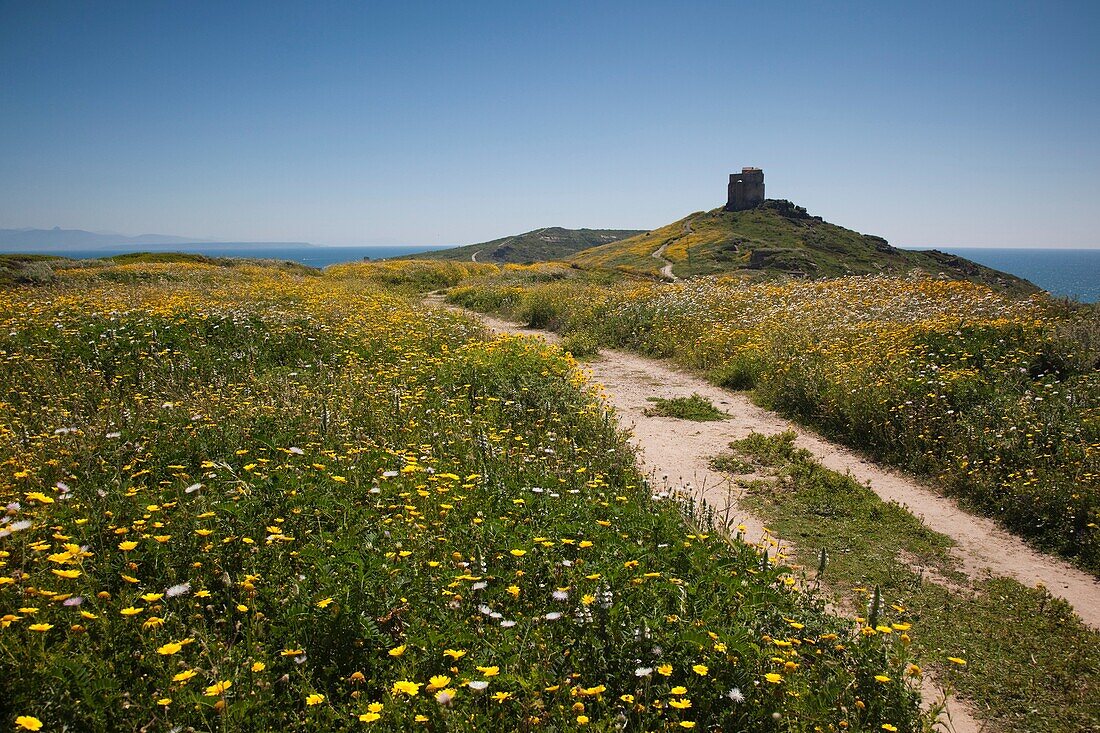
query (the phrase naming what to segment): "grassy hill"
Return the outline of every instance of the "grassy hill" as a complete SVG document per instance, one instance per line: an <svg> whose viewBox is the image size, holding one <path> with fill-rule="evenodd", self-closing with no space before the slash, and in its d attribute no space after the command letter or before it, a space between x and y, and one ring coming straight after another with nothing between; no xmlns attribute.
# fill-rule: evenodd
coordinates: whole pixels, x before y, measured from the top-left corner
<svg viewBox="0 0 1100 733"><path fill-rule="evenodd" d="M641 230L566 229L559 227L547 227L516 235L450 249L412 255L404 258L476 261L486 263L514 263L519 264L568 258L577 252L594 247L611 243L646 232Z"/></svg>
<svg viewBox="0 0 1100 733"><path fill-rule="evenodd" d="M1022 295L1038 290L1030 282L953 255L935 251L917 251L896 249L881 237L861 234L807 214L804 209L784 200L770 200L755 209L731 213L720 209L695 213L659 229L577 253L569 259L582 265L620 268L657 274L665 263L652 255L664 246L663 258L672 263L672 272L679 277L721 273L741 273L755 277L782 275L815 278L862 274L884 274L903 275L917 268L931 275L978 282Z"/></svg>
<svg viewBox="0 0 1100 733"><path fill-rule="evenodd" d="M115 265L190 263L227 267L235 267L249 265L262 265L300 274L315 274L318 270L292 261L255 258L225 257L212 257L195 253L167 252L130 252L97 259L76 259L50 254L0 254L0 287L14 285L42 285L55 281L57 271L68 269L85 269Z"/></svg>

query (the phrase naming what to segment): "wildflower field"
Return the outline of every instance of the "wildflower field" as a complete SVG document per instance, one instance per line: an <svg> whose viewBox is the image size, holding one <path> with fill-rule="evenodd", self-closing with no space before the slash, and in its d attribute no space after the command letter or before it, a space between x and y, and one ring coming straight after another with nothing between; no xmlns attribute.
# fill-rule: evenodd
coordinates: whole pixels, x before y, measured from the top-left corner
<svg viewBox="0 0 1100 733"><path fill-rule="evenodd" d="M549 730L918 731L931 724L916 708L906 613L885 607L858 623L829 616L777 557L711 530L708 512L647 485L603 404L567 355L538 341L491 336L469 318L416 304L398 293L453 284L482 270L460 265L352 265L317 274L253 265L139 263L59 269L54 284L0 289L0 726L10 730ZM694 360L746 341L736 331L712 331ZM651 306L637 293L606 321L620 324ZM659 319L632 338L662 338ZM669 309L691 291L671 290Z"/></svg>
<svg viewBox="0 0 1100 733"><path fill-rule="evenodd" d="M492 276L471 280L449 291L451 301L478 310L503 312L536 326L558 330L576 342L629 348L705 371L715 382L734 389L751 389L762 404L813 423L826 432L913 472L933 477L948 492L1005 523L1012 530L1100 574L1100 310L1057 302L1045 296L1013 298L976 283L935 279L871 276L749 284L733 278L700 278L673 284L611 278L608 274L550 264L534 267L510 267Z"/></svg>

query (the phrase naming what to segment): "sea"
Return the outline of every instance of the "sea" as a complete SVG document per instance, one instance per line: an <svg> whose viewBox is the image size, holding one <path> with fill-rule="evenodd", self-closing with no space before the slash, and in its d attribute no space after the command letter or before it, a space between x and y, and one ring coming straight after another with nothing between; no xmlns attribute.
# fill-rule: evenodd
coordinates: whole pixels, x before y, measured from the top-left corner
<svg viewBox="0 0 1100 733"><path fill-rule="evenodd" d="M987 266L1022 277L1057 296L1075 299L1081 302L1100 302L1100 249L1010 248L939 248L943 251L961 256ZM199 243L177 245L137 246L131 249L116 248L55 250L50 253L76 258L98 258L121 254L128 251L183 251L221 257L241 257L289 260L319 268L338 263L389 258L448 248L442 245L362 246L311 246L299 245L285 246L271 245L253 246L211 245Z"/></svg>
<svg viewBox="0 0 1100 733"><path fill-rule="evenodd" d="M1088 303L1100 302L1100 248L1089 249L1023 248L953 248L939 247L943 251L966 258L983 265L1024 278L1054 295L1069 298Z"/></svg>

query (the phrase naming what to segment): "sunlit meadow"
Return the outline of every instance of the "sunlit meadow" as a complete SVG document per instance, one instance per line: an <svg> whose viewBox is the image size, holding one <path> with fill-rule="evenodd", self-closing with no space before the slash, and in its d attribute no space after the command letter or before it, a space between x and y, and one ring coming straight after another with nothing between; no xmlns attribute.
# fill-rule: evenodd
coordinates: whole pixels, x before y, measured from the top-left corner
<svg viewBox="0 0 1100 733"><path fill-rule="evenodd" d="M1044 296L1015 299L974 283L929 278L861 277L749 284L733 278L699 278L672 284L621 278L554 265L511 268L452 288L451 301L479 310L497 311L595 343L635 349L705 371L717 383L736 389L751 389L762 404L808 421L844 441L912 471L932 477L940 486L1020 533L1100 574L1100 310L1061 303Z"/></svg>
<svg viewBox="0 0 1100 733"><path fill-rule="evenodd" d="M711 528L708 512L646 483L607 409L567 355L538 341L491 336L469 318L415 304L397 293L447 285L482 270L454 265L355 265L312 275L288 269L179 263L133 264L62 269L53 285L0 289L0 726L17 730L549 730L922 731L905 612L878 608L862 622L828 616L764 538L756 547ZM699 354L718 353L746 336L712 329Z"/></svg>

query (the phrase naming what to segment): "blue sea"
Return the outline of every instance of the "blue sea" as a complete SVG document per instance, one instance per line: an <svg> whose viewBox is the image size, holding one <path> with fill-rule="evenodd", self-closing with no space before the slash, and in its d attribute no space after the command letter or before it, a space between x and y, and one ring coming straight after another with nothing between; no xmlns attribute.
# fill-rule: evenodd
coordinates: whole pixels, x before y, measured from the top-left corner
<svg viewBox="0 0 1100 733"><path fill-rule="evenodd" d="M940 248L941 250L1026 279L1055 295L1073 298L1083 302L1100 302L1100 249L976 248Z"/></svg>

